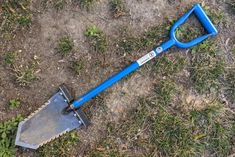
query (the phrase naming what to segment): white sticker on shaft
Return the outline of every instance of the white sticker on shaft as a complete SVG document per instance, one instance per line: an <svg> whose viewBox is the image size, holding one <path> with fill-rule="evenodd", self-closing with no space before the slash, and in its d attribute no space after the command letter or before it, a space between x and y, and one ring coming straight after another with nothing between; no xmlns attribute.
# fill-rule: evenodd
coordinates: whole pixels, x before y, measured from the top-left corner
<svg viewBox="0 0 235 157"><path fill-rule="evenodd" d="M153 51L152 51L149 53L137 60L137 62L139 65L140 66L141 66L156 56L156 53Z"/></svg>

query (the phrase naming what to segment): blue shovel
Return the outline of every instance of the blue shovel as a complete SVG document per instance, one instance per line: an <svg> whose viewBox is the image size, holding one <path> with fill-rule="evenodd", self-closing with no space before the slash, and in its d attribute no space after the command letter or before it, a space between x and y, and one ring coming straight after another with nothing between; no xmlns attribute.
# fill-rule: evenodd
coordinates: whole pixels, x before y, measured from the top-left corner
<svg viewBox="0 0 235 157"><path fill-rule="evenodd" d="M180 48L189 48L195 45L200 43L206 39L211 36L215 36L218 32L200 5L196 3L193 8L178 19L171 28L170 32L170 36L169 40L165 42L148 53L136 61L132 63L121 71L115 74L99 85L78 98L77 100L74 100L66 87L62 85L57 93L52 96L42 107L23 121L19 123L15 144L27 148L36 149L42 145L69 131L83 126L87 126L90 124L85 115L81 110L81 106L94 97L123 78L154 58L165 52L172 46L176 46ZM185 22L188 17L194 13L201 24L204 28L207 33L188 42L187 43L181 42L176 38L175 32L178 27Z"/></svg>

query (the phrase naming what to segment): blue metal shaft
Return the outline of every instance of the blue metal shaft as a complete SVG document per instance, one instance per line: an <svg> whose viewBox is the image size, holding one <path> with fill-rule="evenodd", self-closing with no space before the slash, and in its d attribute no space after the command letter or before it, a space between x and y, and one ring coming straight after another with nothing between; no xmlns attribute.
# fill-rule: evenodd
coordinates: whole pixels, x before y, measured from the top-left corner
<svg viewBox="0 0 235 157"><path fill-rule="evenodd" d="M73 106L76 108L81 106L81 105L95 96L104 90L111 86L115 83L119 81L121 79L134 71L139 68L139 64L136 62L134 62L124 69L118 73L114 75L96 87L97 88L92 89L88 92L82 96L76 101L73 102Z"/></svg>
<svg viewBox="0 0 235 157"><path fill-rule="evenodd" d="M171 47L175 45L176 46L182 48L188 48L193 46L201 42L211 36L215 36L218 32L215 27L210 20L199 4L196 4L192 9L185 14L177 21L175 23L172 27L170 31L170 39L164 43L159 47L155 48L155 49L138 60L134 62L124 69L118 73L114 75L96 87L80 97L72 103L72 108L77 108L81 106L86 102L94 97L120 80L137 69L141 66L157 56ZM209 33L204 35L203 35L190 41L186 43L181 43L183 42L178 41L175 35L175 31L178 26L185 22L185 21L193 12L207 31Z"/></svg>

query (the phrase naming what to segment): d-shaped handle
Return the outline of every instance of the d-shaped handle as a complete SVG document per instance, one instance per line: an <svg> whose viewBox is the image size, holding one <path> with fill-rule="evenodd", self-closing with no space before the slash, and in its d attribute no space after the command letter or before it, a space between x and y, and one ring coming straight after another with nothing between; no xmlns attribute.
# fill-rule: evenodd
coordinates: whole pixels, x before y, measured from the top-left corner
<svg viewBox="0 0 235 157"><path fill-rule="evenodd" d="M213 36L219 33L205 12L200 5L201 4L195 4L193 8L182 16L182 17L177 20L171 28L170 33L170 40L162 44L161 47L163 48L163 52L164 51L174 45L181 48L188 48L193 46L201 42L206 39L210 36ZM185 42L180 42L176 37L175 32L177 28L187 20L187 19L193 12L207 32L207 34L205 34L194 39L188 42L184 43Z"/></svg>

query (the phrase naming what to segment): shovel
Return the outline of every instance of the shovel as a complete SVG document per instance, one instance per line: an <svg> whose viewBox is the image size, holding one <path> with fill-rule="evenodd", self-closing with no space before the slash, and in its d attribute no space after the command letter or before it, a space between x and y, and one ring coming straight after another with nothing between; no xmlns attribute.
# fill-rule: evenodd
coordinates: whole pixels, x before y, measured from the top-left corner
<svg viewBox="0 0 235 157"><path fill-rule="evenodd" d="M171 28L170 32L170 36L169 40L165 42L148 53L136 61L132 63L121 71L115 74L99 85L81 96L76 100L72 97L67 88L63 84L59 89L59 91L52 96L43 106L32 114L26 119L19 123L15 143L16 145L28 148L35 149L65 133L77 128L87 127L90 123L81 108L82 105L100 93L140 67L144 64L163 53L172 46L176 46L180 48L189 48L195 45L200 43L204 40L211 36L215 36L218 32L200 5L196 3L193 8L178 19ZM207 33L192 40L186 43L181 42L176 38L175 31L177 27L184 23L191 14L195 14L195 15Z"/></svg>

